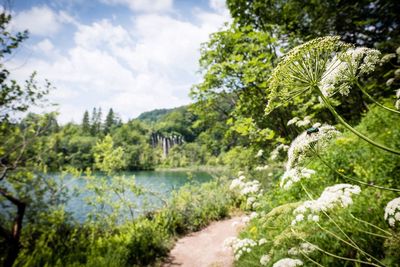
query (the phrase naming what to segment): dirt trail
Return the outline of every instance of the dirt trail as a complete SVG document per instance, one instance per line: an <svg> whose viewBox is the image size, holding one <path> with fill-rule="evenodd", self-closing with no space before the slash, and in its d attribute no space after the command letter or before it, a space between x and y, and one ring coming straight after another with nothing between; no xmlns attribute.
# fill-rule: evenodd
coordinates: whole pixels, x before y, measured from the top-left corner
<svg viewBox="0 0 400 267"><path fill-rule="evenodd" d="M233 266L233 255L231 251L223 246L225 238L236 236L240 227L243 225L242 218L245 216L238 216L232 218L211 223L208 227L198 232L193 233L178 240L171 252L168 261L162 266L167 267L177 266L186 267L228 267Z"/></svg>

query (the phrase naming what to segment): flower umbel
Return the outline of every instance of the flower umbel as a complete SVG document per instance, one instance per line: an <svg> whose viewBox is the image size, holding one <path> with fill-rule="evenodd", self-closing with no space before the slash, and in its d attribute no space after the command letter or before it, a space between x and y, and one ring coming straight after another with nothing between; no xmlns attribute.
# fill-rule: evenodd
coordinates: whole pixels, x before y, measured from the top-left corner
<svg viewBox="0 0 400 267"><path fill-rule="evenodd" d="M315 171L307 169L300 166L309 158L313 157L318 150L324 149L329 142L330 141L341 133L334 127L329 125L323 125L316 131L311 132L305 131L296 138L291 144L288 150L288 160L286 164L286 170L284 174L281 179L281 187L288 188L294 183L300 181L301 178L309 178Z"/></svg>
<svg viewBox="0 0 400 267"><path fill-rule="evenodd" d="M391 227L395 227L395 226L400 224L400 197L399 197L390 201L387 205L385 209L384 219L388 221L388 222Z"/></svg>
<svg viewBox="0 0 400 267"><path fill-rule="evenodd" d="M319 221L319 212L323 211L325 212L329 210L339 206L343 207L347 207L353 203L351 196L354 194L358 195L361 191L359 186L347 184L338 184L325 188L325 189L319 198L315 200L306 201L294 210L295 219L292 222L292 226L293 225L304 220L306 214L308 213L307 219L310 221Z"/></svg>
<svg viewBox="0 0 400 267"><path fill-rule="evenodd" d="M350 46L340 41L340 37L336 36L327 36L329 37L317 38L312 40L294 48L285 55L282 60L274 70L269 81L270 88L269 101L266 109L266 113L270 112L281 103L289 100L300 94L308 94L312 92L314 86L317 86L321 80L325 71L327 65L333 54L349 47Z"/></svg>
<svg viewBox="0 0 400 267"><path fill-rule="evenodd" d="M278 261L273 264L273 267L291 267L302 266L303 264L302 260L289 258L285 258Z"/></svg>

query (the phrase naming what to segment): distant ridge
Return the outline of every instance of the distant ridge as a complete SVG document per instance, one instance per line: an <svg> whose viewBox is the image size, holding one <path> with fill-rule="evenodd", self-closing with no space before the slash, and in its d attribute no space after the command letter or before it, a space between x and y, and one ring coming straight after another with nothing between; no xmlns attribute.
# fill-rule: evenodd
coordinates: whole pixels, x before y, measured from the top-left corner
<svg viewBox="0 0 400 267"><path fill-rule="evenodd" d="M180 109L185 109L188 107L186 106L181 106L179 107L167 109L156 109L149 111L141 113L136 119L137 119L144 122L154 123L158 122L164 118L167 114L171 114L170 113Z"/></svg>

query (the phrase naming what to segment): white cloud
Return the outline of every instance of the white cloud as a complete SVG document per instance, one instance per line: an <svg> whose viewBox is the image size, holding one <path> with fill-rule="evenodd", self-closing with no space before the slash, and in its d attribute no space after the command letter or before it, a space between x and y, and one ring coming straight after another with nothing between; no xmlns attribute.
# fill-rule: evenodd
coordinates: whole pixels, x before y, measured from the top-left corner
<svg viewBox="0 0 400 267"><path fill-rule="evenodd" d="M58 32L61 26L59 21L57 19L56 14L52 10L45 6L41 7L33 7L32 9L18 13L13 20L12 25L17 31L21 31L27 29L34 35L40 35L44 36L52 34Z"/></svg>
<svg viewBox="0 0 400 267"><path fill-rule="evenodd" d="M131 10L135 11L152 12L160 12L171 11L173 6L173 0L100 0L103 2L107 4L114 5L124 5L128 6Z"/></svg>
<svg viewBox="0 0 400 267"><path fill-rule="evenodd" d="M226 4L226 0L209 0L209 6L213 9L221 13L225 12L227 9Z"/></svg>
<svg viewBox="0 0 400 267"><path fill-rule="evenodd" d="M32 35L45 36L50 36L59 32L63 24L67 23L76 24L76 21L69 15L65 12L61 11L57 13L53 11L53 10L46 6L35 6L28 10L23 11L16 13L11 23L12 28L17 31L25 31L27 28Z"/></svg>
<svg viewBox="0 0 400 267"><path fill-rule="evenodd" d="M35 50L39 50L42 53L52 53L54 50L54 46L52 42L48 39L47 38L37 43L37 44L34 48Z"/></svg>
<svg viewBox="0 0 400 267"><path fill-rule="evenodd" d="M200 79L197 75L200 44L208 40L209 34L217 30L229 17L222 13L208 12L197 10L194 14L196 21L190 22L177 19L170 15L150 14L146 13L135 17L130 26L115 25L108 20L100 20L89 25L78 25L77 30L74 34L74 46L62 53L58 54L51 59L46 59L50 51L57 50L51 40L45 39L36 44L34 57L29 60L25 66L24 70L17 70L16 74L22 79L27 77L30 71L37 70L40 75L49 79L58 89L52 92L51 99L55 102L60 103L61 121L66 122L73 118L76 123L80 121L84 110L96 106L101 106L105 109L112 107L121 114L124 119L133 118L142 112L157 108L170 108L186 104L190 101L188 95L190 87Z"/></svg>

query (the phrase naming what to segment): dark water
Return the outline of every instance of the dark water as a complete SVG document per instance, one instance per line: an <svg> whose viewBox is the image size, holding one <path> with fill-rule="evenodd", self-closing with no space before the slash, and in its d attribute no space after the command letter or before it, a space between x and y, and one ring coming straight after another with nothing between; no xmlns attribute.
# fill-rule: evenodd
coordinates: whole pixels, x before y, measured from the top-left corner
<svg viewBox="0 0 400 267"><path fill-rule="evenodd" d="M172 192L179 189L179 188L188 183L203 183L211 180L212 179L211 175L205 172L195 172L171 171L140 171L136 172L126 172L122 174L129 179L134 176L135 184L155 193L164 199L168 199ZM78 196L73 196L68 202L66 209L67 211L72 213L74 218L81 222L85 220L93 207L87 205L85 199L92 194L84 191L86 182L84 177L82 177L77 179L75 178L68 181L68 185L71 189L76 187L82 191ZM163 204L158 197L147 196L144 201L144 197L137 197L132 195L128 198L132 201L139 207L143 206L143 212L159 207ZM136 214L137 216L140 212Z"/></svg>

